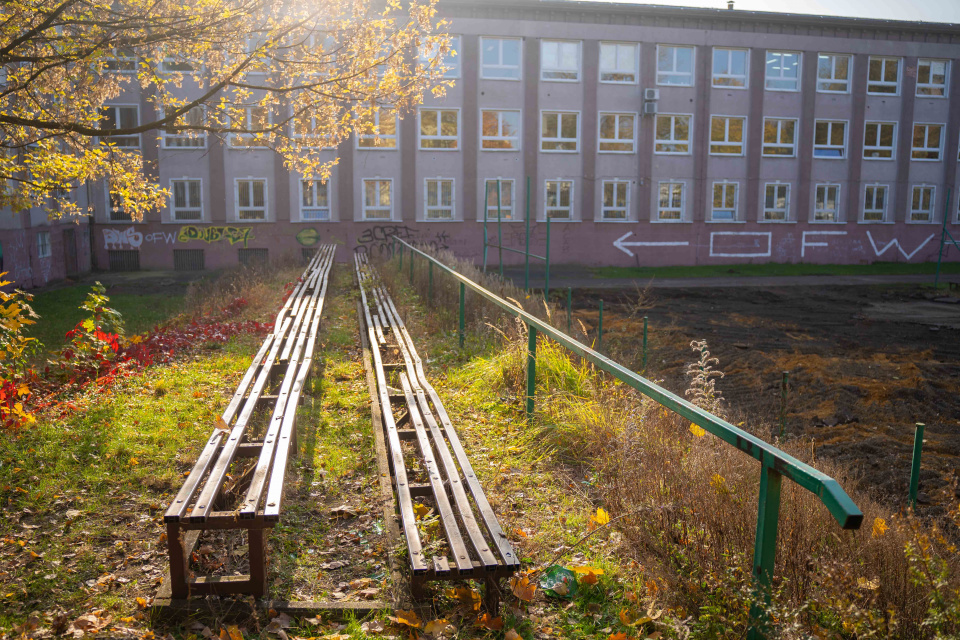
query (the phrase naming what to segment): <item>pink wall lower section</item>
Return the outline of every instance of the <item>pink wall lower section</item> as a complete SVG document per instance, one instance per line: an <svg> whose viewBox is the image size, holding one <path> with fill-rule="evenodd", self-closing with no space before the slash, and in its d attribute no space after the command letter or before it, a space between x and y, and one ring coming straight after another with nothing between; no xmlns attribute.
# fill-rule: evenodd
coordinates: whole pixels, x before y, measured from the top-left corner
<svg viewBox="0 0 960 640"><path fill-rule="evenodd" d="M0 229L0 248L2 248L2 264L0 272L7 272L5 279L13 282L12 287L27 289L41 287L64 279L71 275L86 273L91 271L91 257L90 238L86 223L63 222L50 225L23 229ZM43 258L39 258L37 234L41 232L50 232L51 256ZM76 254L68 251L71 242ZM68 270L68 259L72 262ZM71 241L69 231L73 232Z"/></svg>

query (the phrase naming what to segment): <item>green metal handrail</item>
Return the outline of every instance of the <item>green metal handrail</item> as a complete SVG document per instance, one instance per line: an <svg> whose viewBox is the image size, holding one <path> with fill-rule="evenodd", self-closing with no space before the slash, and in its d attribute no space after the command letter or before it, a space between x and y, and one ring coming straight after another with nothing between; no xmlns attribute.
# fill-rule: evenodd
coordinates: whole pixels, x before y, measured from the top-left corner
<svg viewBox="0 0 960 640"><path fill-rule="evenodd" d="M786 477L818 497L843 529L854 530L860 528L864 517L862 512L835 480L768 443L655 384L493 293L400 238L393 237L397 243L422 256L460 283L460 338L463 345L465 288L468 288L525 323L529 330L527 410L529 417L534 411L536 334L543 334L629 386L761 462L761 472L757 524L753 565L754 576L768 595L773 573L780 505L781 480ZM754 607L754 619L763 618L762 608ZM751 637L762 637L761 631L755 626L751 631Z"/></svg>

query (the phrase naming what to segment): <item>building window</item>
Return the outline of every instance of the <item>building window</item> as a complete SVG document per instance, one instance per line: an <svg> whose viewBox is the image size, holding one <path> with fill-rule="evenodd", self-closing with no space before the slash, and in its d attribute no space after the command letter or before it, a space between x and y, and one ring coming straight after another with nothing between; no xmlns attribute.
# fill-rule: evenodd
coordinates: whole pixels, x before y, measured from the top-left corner
<svg viewBox="0 0 960 640"><path fill-rule="evenodd" d="M773 183L775 184L765 184L765 191L763 215L763 220L768 221L786 221L788 218L790 184Z"/></svg>
<svg viewBox="0 0 960 640"><path fill-rule="evenodd" d="M713 48L713 70L712 83L714 87L723 87L746 88L748 83L748 51L744 49L735 49Z"/></svg>
<svg viewBox="0 0 960 640"><path fill-rule="evenodd" d="M454 109L421 109L419 113L420 117L420 150L456 150L458 146L458 121L459 111Z"/></svg>
<svg viewBox="0 0 960 640"><path fill-rule="evenodd" d="M300 140L299 144L304 148L335 148L335 143L328 139L325 139L321 133L321 126L316 116L304 114L298 114L292 118L292 126L293 138Z"/></svg>
<svg viewBox="0 0 960 640"><path fill-rule="evenodd" d="M193 63L187 60L175 57L165 57L161 62L160 69L161 73L167 73L178 74L191 73L196 69Z"/></svg>
<svg viewBox="0 0 960 640"><path fill-rule="evenodd" d="M694 66L695 48L688 46L657 45L657 84L661 85L684 86L694 86Z"/></svg>
<svg viewBox="0 0 960 640"><path fill-rule="evenodd" d="M618 153L633 153L635 149L635 127L636 115L628 113L601 113L599 115L599 139L598 148L599 152Z"/></svg>
<svg viewBox="0 0 960 640"><path fill-rule="evenodd" d="M852 60L851 55L827 54L821 53L818 57L818 68L817 91L823 93L848 93L850 89L850 83Z"/></svg>
<svg viewBox="0 0 960 640"><path fill-rule="evenodd" d="M485 79L502 79L519 80L521 76L521 40L517 38L504 38L480 37L481 55L481 77Z"/></svg>
<svg viewBox="0 0 960 640"><path fill-rule="evenodd" d="M743 155L744 143L745 117L720 116L711 116L711 132L710 155L723 155L738 156Z"/></svg>
<svg viewBox="0 0 960 640"><path fill-rule="evenodd" d="M182 250L174 249L173 253L174 271L201 271L205 269L205 253L203 249L192 249Z"/></svg>
<svg viewBox="0 0 960 640"><path fill-rule="evenodd" d="M864 159L894 159L896 124L895 122L867 122L865 125L865 132L863 152Z"/></svg>
<svg viewBox="0 0 960 640"><path fill-rule="evenodd" d="M301 201L300 214L301 220L320 221L331 221L331 211L329 203L329 184L320 180L301 180Z"/></svg>
<svg viewBox="0 0 960 640"><path fill-rule="evenodd" d="M249 178L236 180L237 189L236 212L238 220L267 220L267 180Z"/></svg>
<svg viewBox="0 0 960 640"><path fill-rule="evenodd" d="M949 65L948 61L944 60L920 59L918 64L916 92L916 96L946 97L947 87L947 81Z"/></svg>
<svg viewBox="0 0 960 640"><path fill-rule="evenodd" d="M195 106L181 116L174 122L166 126L163 131L162 144L164 148L205 148L206 132L196 129L205 125L205 115L203 106ZM184 131L183 127L189 128Z"/></svg>
<svg viewBox="0 0 960 640"><path fill-rule="evenodd" d="M461 49L460 44L460 36L450 36L450 43L448 48L440 60L437 60L440 56L437 44L421 46L419 52L419 60L422 66L429 67L434 66L443 68L443 72L442 76L445 78L460 78L460 59L458 53Z"/></svg>
<svg viewBox="0 0 960 640"><path fill-rule="evenodd" d="M918 185L913 187L910 211L910 221L921 222L929 222L933 221L935 186Z"/></svg>
<svg viewBox="0 0 960 640"><path fill-rule="evenodd" d="M735 182L715 182L713 185L713 202L712 207L711 220L716 221L734 221L737 217L738 196L739 184Z"/></svg>
<svg viewBox="0 0 960 640"><path fill-rule="evenodd" d="M52 253L50 238L50 231L39 231L37 234L38 258L42 259L51 257Z"/></svg>
<svg viewBox="0 0 960 640"><path fill-rule="evenodd" d="M871 222L881 222L885 220L886 212L886 204L888 197L888 186L884 185L866 185L865 190L863 220Z"/></svg>
<svg viewBox="0 0 960 640"><path fill-rule="evenodd" d="M545 183L545 214L547 218L558 220L572 220L573 181L567 180L547 180Z"/></svg>
<svg viewBox="0 0 960 640"><path fill-rule="evenodd" d="M875 57L871 56L868 63L868 77L867 94L894 95L899 94L900 66L900 58Z"/></svg>
<svg viewBox="0 0 960 640"><path fill-rule="evenodd" d="M913 146L911 154L913 160L937 161L941 160L943 133L943 124L918 124L914 123Z"/></svg>
<svg viewBox="0 0 960 640"><path fill-rule="evenodd" d="M425 220L454 220L454 184L452 179L435 178L435 179L425 179Z"/></svg>
<svg viewBox="0 0 960 640"><path fill-rule="evenodd" d="M103 68L105 71L122 73L135 73L137 69L137 59L136 54L132 51L124 49L114 49L112 55L104 59Z"/></svg>
<svg viewBox="0 0 960 640"><path fill-rule="evenodd" d="M124 209L120 196L116 193L107 184L107 196L108 218L109 221L121 222L132 221L132 216Z"/></svg>
<svg viewBox="0 0 960 640"><path fill-rule="evenodd" d="M796 156L797 140L797 134L798 119L764 118L764 135L762 155L770 157L792 157Z"/></svg>
<svg viewBox="0 0 960 640"><path fill-rule="evenodd" d="M690 154L691 124L692 115L676 115L658 114L656 118L655 137L655 153L662 154Z"/></svg>
<svg viewBox="0 0 960 640"><path fill-rule="evenodd" d="M498 179L489 179L485 181L485 192L486 206L484 210L488 220L497 220L498 216L503 220L514 220L514 205L513 192L514 180L499 179L499 209L498 206L498 192L497 194L498 183Z"/></svg>
<svg viewBox="0 0 960 640"><path fill-rule="evenodd" d="M815 125L815 136L813 152L813 157L822 158L841 159L846 157L845 148L846 121L826 121L816 120Z"/></svg>
<svg viewBox="0 0 960 640"><path fill-rule="evenodd" d="M621 180L604 180L602 183L602 195L601 220L606 221L625 221L629 218L630 182Z"/></svg>
<svg viewBox="0 0 960 640"><path fill-rule="evenodd" d="M680 182L660 182L658 186L658 207L657 211L659 220L670 221L682 221L684 200L684 183Z"/></svg>
<svg viewBox="0 0 960 640"><path fill-rule="evenodd" d="M800 67L800 54L795 52L786 52L766 51L765 87L767 90L782 91L799 91Z"/></svg>
<svg viewBox="0 0 960 640"><path fill-rule="evenodd" d="M230 146L235 148L266 147L268 143L264 133L270 123L271 119L267 108L262 106L241 107L237 114L237 120L231 124L235 132L230 138Z"/></svg>
<svg viewBox="0 0 960 640"><path fill-rule="evenodd" d="M362 211L364 220L392 220L392 180L386 179L364 179L363 184L364 190Z"/></svg>
<svg viewBox="0 0 960 640"><path fill-rule="evenodd" d="M395 110L384 107L381 107L361 122L361 132L358 138L358 147L364 149L368 148L397 149L397 118Z"/></svg>
<svg viewBox="0 0 960 640"><path fill-rule="evenodd" d="M202 220L202 200L201 181L197 179L179 179L171 181L172 219L176 221L195 221Z"/></svg>
<svg viewBox="0 0 960 640"><path fill-rule="evenodd" d="M132 128L139 126L138 106L109 105L101 108L101 130L116 130ZM124 149L140 149L140 137L137 133L132 135L105 136L101 138L102 141Z"/></svg>
<svg viewBox="0 0 960 640"><path fill-rule="evenodd" d="M547 151L578 152L578 128L579 114L575 112L543 112L541 120L541 151Z"/></svg>
<svg viewBox="0 0 960 640"><path fill-rule="evenodd" d="M620 83L633 84L637 83L638 55L639 49L637 44L600 42L600 82L607 83Z"/></svg>
<svg viewBox="0 0 960 640"><path fill-rule="evenodd" d="M520 150L520 132L521 114L519 110L481 110L481 149L486 150Z"/></svg>
<svg viewBox="0 0 960 640"><path fill-rule="evenodd" d="M840 185L836 184L817 184L815 192L815 201L814 220L825 222L839 222L838 208Z"/></svg>
<svg viewBox="0 0 960 640"><path fill-rule="evenodd" d="M580 41L573 41L541 40L541 80L548 81L566 81L575 82L580 80Z"/></svg>

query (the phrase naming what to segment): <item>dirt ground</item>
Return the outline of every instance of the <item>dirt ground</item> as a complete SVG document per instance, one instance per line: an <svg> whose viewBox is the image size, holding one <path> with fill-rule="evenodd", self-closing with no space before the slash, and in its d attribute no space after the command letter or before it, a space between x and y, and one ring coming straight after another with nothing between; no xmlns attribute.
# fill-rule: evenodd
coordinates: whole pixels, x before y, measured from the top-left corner
<svg viewBox="0 0 960 640"><path fill-rule="evenodd" d="M919 504L938 504L960 493L955 483L960 477L960 299L907 285L878 287L811 287L648 289L638 306L638 291L586 291L575 298L574 315L595 335L600 297L605 302L603 351L640 371L640 339L644 314L649 317L650 337L647 377L662 379L666 387L681 394L686 385L684 370L695 358L689 346L691 339L706 340L725 375L717 384L727 402L729 417L770 438L780 434L782 371L789 377L785 411L785 437L813 437L817 454L849 463L863 473L863 479L893 504L906 504L916 422L926 423Z"/></svg>

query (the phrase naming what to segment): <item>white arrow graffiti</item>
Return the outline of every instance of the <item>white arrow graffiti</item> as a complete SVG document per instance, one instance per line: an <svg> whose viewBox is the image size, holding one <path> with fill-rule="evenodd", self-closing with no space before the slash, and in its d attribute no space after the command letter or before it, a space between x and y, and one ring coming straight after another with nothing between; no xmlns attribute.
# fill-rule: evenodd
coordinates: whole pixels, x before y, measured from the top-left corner
<svg viewBox="0 0 960 640"><path fill-rule="evenodd" d="M896 246L897 248L908 262L915 255L931 240L936 236L932 234L928 237L918 246L914 250L908 254L902 247L897 238L893 239L885 245L882 249L878 249L877 245L869 231L867 231L868 238L872 246L876 256L880 256L888 250L892 246Z"/></svg>
<svg viewBox="0 0 960 640"><path fill-rule="evenodd" d="M614 246L632 258L635 254L627 248L628 246L647 247L678 246L689 246L689 241L667 241L653 242L645 241L625 242L626 239L633 235L633 232L628 232L613 242Z"/></svg>

